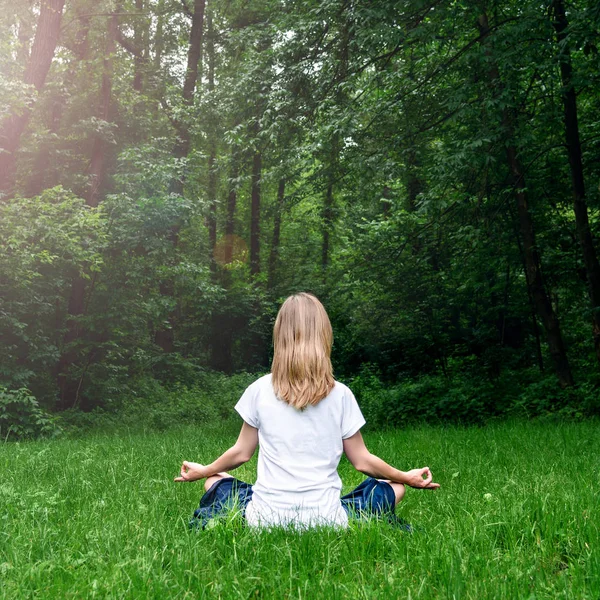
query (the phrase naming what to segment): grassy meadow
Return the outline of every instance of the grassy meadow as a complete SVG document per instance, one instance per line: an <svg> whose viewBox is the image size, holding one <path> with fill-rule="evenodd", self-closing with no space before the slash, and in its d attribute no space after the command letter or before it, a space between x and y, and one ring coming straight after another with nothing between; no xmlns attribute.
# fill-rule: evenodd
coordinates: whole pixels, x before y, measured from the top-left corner
<svg viewBox="0 0 600 600"><path fill-rule="evenodd" d="M201 484L173 484L182 458L207 462L234 441L237 429L225 423L219 429L183 428L157 433L90 435L80 438L0 445L0 598L424 598L600 598L600 423L592 421L579 423L501 423L479 428L424 427L365 434L370 450L401 468L429 465L442 487L438 492L410 490L397 512L418 529L410 535L381 522L353 524L345 531L317 530L302 533L281 530L255 531L243 527L239 516L203 532L190 532L186 525L201 495ZM359 483L362 478L344 458L340 466L345 492ZM256 459L236 471L240 479L254 480Z"/></svg>

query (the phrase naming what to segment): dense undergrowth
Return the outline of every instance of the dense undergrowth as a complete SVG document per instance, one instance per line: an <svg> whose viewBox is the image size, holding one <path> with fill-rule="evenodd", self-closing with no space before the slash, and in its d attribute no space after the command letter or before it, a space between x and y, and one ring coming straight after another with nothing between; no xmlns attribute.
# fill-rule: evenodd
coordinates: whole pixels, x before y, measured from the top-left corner
<svg viewBox="0 0 600 600"><path fill-rule="evenodd" d="M418 378L401 380L393 384L385 384L380 377L377 370L368 365L349 382L358 399L368 422L375 427L395 427L416 422L441 423L481 424L493 419L511 417L528 418L541 418L554 417L579 419L600 414L600 376L597 380L589 379L579 386L562 389L553 375L543 374L534 368L518 372L507 371L492 379L476 372L465 372L450 378L437 375L426 375Z"/></svg>
<svg viewBox="0 0 600 600"><path fill-rule="evenodd" d="M415 423L483 424L492 420L507 418L553 418L582 419L600 414L600 387L591 379L581 386L565 389L560 388L554 376L541 374L533 369L517 373L508 371L495 379L464 373L449 377L428 375L392 383L384 381L375 367L366 364L357 375L343 380L355 393L369 427L374 429L393 428ZM178 425L203 425L236 419L234 406L244 389L259 375L245 373L229 376L212 372L201 372L192 378L166 383L147 377L132 381L122 392L106 400L102 406L88 412L75 408L55 414L47 412L26 389L12 390L0 387L0 436L5 440L11 440L62 435L77 435L93 429L108 431L117 429L159 431Z"/></svg>

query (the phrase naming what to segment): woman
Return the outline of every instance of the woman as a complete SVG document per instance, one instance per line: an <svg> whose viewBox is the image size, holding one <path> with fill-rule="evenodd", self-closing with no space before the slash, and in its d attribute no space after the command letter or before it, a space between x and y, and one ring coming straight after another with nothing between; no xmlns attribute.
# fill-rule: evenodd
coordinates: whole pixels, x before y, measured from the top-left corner
<svg viewBox="0 0 600 600"><path fill-rule="evenodd" d="M274 355L271 373L257 380L247 388L235 408L244 421L237 442L211 464L205 465L184 461L176 481L183 482L205 479L205 495L195 516L217 513L234 500L245 510L245 518L250 526L308 526L327 525L347 527L349 513L394 513L395 505L403 498L406 487L437 489L428 467L401 472L367 450L360 431L365 421L353 394L346 386L334 380L330 357L333 339L331 324L323 305L312 294L300 293L287 298L279 311L274 328ZM343 451L355 468L370 477L351 493L340 499L342 483L336 471ZM251 459L259 444L257 481L253 486L235 479L227 473Z"/></svg>

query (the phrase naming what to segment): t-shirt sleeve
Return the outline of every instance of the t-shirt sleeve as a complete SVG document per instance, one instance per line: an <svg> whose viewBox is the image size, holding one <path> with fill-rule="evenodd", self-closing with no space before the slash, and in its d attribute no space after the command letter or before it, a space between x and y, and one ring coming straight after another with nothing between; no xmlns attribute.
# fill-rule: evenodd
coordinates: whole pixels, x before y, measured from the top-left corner
<svg viewBox="0 0 600 600"><path fill-rule="evenodd" d="M347 439L356 433L366 422L359 407L354 395L350 389L346 388L344 391L343 397L342 432L342 439Z"/></svg>
<svg viewBox="0 0 600 600"><path fill-rule="evenodd" d="M245 391L235 406L235 409L245 422L258 429L259 427L259 422L257 410L257 397L256 399L257 390L256 386L250 385Z"/></svg>

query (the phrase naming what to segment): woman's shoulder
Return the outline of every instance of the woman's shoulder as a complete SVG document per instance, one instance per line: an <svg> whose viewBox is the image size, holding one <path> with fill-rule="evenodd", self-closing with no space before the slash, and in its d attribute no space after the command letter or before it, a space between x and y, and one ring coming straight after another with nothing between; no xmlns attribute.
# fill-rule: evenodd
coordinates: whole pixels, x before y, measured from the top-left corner
<svg viewBox="0 0 600 600"><path fill-rule="evenodd" d="M353 393L349 387L345 384L335 379L333 388L329 393L328 397L335 402L345 406L348 402L352 402L355 398Z"/></svg>
<svg viewBox="0 0 600 600"><path fill-rule="evenodd" d="M353 394L349 387L345 384L337 380L334 380L334 387L332 391L336 391L339 393L346 395L353 395Z"/></svg>
<svg viewBox="0 0 600 600"><path fill-rule="evenodd" d="M271 383L271 377L272 377L271 373L268 373L264 375L255 380L247 387L252 388L258 388L267 385Z"/></svg>
<svg viewBox="0 0 600 600"><path fill-rule="evenodd" d="M253 382L247 387L246 391L253 394L258 394L262 391L267 390L272 390L271 373L267 373L257 379Z"/></svg>
<svg viewBox="0 0 600 600"><path fill-rule="evenodd" d="M263 384L270 383L272 378L272 373L268 373L258 378L254 383L257 384L261 383Z"/></svg>

